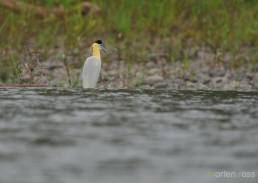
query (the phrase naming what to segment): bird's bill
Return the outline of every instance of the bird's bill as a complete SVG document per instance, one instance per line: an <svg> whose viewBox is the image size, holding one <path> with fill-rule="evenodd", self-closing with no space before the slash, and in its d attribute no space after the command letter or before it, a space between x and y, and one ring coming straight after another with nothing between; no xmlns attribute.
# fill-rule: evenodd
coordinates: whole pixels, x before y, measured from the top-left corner
<svg viewBox="0 0 258 183"><path fill-rule="evenodd" d="M100 45L100 49L106 53L107 53L107 49L102 45Z"/></svg>

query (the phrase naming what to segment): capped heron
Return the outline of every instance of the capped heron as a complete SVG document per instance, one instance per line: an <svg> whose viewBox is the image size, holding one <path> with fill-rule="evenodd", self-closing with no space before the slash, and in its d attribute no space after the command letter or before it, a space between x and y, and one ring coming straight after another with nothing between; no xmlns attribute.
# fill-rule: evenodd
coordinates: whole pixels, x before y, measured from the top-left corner
<svg viewBox="0 0 258 183"><path fill-rule="evenodd" d="M91 47L91 56L87 58L84 64L82 74L82 85L84 89L89 88L95 88L100 74L101 64L101 54L100 52L101 50L106 51L104 44L102 40L98 40L92 44Z"/></svg>

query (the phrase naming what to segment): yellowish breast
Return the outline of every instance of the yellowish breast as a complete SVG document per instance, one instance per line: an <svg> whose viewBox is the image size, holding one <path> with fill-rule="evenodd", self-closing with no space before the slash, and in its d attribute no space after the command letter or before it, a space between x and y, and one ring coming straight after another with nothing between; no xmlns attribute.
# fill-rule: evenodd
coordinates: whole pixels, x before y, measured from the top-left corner
<svg viewBox="0 0 258 183"><path fill-rule="evenodd" d="M99 45L97 43L93 43L92 48L92 56L94 56L99 59L101 59L100 50Z"/></svg>

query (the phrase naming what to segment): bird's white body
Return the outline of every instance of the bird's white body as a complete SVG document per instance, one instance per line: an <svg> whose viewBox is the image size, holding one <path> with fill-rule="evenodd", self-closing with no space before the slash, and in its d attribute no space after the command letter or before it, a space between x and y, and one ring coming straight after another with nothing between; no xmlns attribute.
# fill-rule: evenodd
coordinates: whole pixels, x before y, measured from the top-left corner
<svg viewBox="0 0 258 183"><path fill-rule="evenodd" d="M101 66L101 59L98 58L94 56L91 56L87 58L84 64L82 74L82 85L84 89L89 88L95 88L100 74Z"/></svg>

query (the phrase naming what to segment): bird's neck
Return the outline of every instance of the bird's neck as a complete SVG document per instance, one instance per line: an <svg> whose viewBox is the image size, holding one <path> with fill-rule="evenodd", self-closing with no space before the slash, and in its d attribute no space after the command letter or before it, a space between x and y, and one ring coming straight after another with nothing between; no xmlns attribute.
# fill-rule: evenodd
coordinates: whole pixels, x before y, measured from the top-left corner
<svg viewBox="0 0 258 183"><path fill-rule="evenodd" d="M98 47L93 46L92 49L92 56L97 57L95 58L101 59L100 50Z"/></svg>

